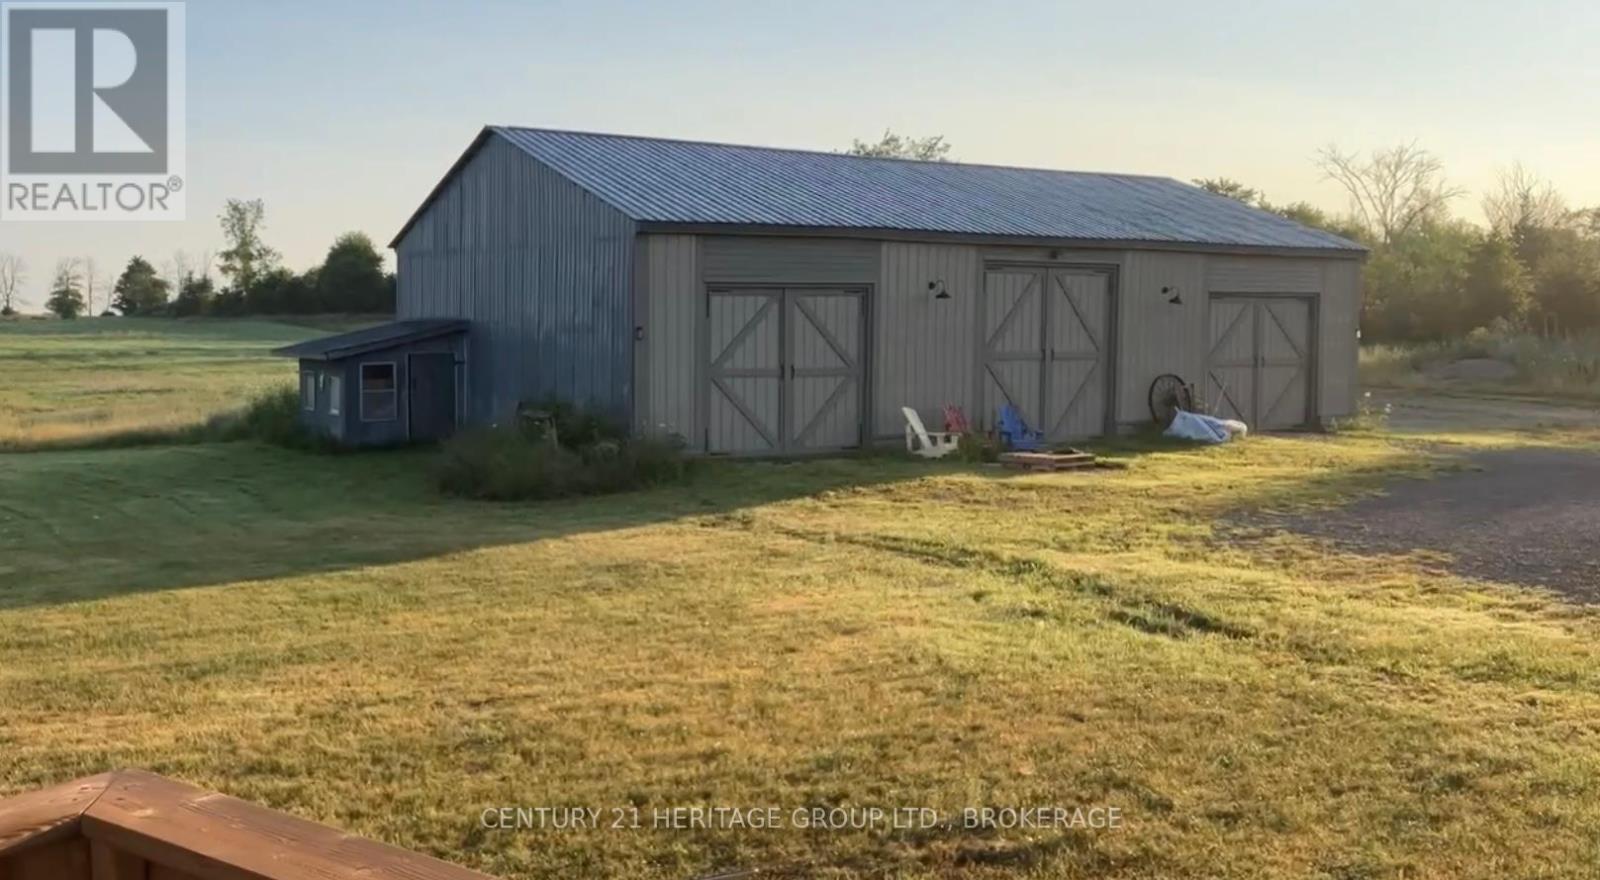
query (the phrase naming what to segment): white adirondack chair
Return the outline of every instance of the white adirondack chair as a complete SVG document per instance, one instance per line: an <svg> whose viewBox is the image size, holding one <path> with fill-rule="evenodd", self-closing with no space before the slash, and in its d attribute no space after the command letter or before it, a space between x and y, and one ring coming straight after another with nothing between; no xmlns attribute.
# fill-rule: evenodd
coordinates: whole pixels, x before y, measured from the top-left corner
<svg viewBox="0 0 1600 880"><path fill-rule="evenodd" d="M905 431L907 451L924 458L934 459L943 457L956 451L959 447L960 435L953 432L929 432L915 409L908 407L901 407L906 422Z"/></svg>

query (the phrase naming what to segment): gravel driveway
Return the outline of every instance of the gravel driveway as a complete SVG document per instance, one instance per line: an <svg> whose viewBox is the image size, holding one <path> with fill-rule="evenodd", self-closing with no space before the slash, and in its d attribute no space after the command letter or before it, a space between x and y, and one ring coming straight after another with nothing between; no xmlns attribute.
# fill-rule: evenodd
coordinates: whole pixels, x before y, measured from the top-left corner
<svg viewBox="0 0 1600 880"><path fill-rule="evenodd" d="M1389 486L1386 495L1364 499L1337 510L1272 519L1272 525L1330 540L1359 552L1407 552L1424 548L1451 554L1457 572L1496 581L1548 587L1580 602L1600 602L1600 454L1538 447L1478 453L1468 459L1470 470L1445 473L1432 479L1399 481Z"/></svg>

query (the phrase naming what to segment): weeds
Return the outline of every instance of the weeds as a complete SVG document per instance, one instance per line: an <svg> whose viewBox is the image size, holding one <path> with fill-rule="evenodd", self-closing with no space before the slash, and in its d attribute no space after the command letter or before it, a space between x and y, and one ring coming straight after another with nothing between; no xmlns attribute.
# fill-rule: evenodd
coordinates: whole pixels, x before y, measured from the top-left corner
<svg viewBox="0 0 1600 880"><path fill-rule="evenodd" d="M1479 329L1458 340L1406 345L1372 345L1363 347L1360 360L1360 378L1365 385L1416 389L1449 386L1580 397L1600 397L1600 332L1564 338L1545 337L1503 329L1491 330ZM1503 363L1514 369L1514 375L1504 380L1448 377L1443 368L1463 359L1487 359Z"/></svg>
<svg viewBox="0 0 1600 880"><path fill-rule="evenodd" d="M523 408L517 424L466 429L445 443L431 476L437 489L448 494L487 500L510 501L615 493L681 480L688 474L690 462L684 455L684 442L677 435L624 437L619 427L603 417L567 403L548 402Z"/></svg>

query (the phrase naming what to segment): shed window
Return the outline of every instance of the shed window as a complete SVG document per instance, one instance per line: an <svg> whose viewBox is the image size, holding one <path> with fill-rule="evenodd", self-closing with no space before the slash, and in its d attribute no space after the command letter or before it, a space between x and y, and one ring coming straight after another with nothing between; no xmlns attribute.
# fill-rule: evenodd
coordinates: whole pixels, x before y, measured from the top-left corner
<svg viewBox="0 0 1600 880"><path fill-rule="evenodd" d="M342 400L342 377L338 375L329 375L327 379L326 395L328 402L328 411L330 415L337 416L341 414Z"/></svg>
<svg viewBox="0 0 1600 880"><path fill-rule="evenodd" d="M395 419L397 414L396 385L396 365L392 362L362 364L360 370L360 412L362 421L386 421Z"/></svg>
<svg viewBox="0 0 1600 880"><path fill-rule="evenodd" d="M312 412L316 411L316 389L317 375L313 372L307 371L300 374L300 394L302 407L305 411Z"/></svg>

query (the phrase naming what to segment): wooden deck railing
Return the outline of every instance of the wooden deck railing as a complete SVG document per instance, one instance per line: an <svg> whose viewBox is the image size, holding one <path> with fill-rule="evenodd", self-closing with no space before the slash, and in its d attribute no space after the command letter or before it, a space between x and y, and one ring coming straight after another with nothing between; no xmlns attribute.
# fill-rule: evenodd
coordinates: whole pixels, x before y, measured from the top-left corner
<svg viewBox="0 0 1600 880"><path fill-rule="evenodd" d="M0 801L0 880L341 880L486 880L486 876L422 855L347 834L322 825L142 771L125 770L111 772Z"/></svg>

